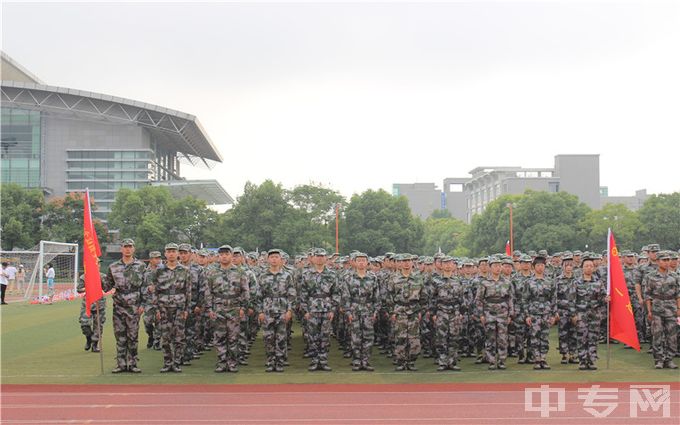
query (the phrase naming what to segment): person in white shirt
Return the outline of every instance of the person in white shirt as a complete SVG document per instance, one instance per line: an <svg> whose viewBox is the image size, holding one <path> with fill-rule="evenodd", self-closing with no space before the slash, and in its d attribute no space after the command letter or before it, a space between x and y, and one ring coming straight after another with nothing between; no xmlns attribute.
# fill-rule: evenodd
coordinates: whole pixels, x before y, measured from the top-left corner
<svg viewBox="0 0 680 425"><path fill-rule="evenodd" d="M8 290L11 295L16 289L16 278L17 270L15 266L10 263L5 269L5 273L7 274L8 284Z"/></svg>
<svg viewBox="0 0 680 425"><path fill-rule="evenodd" d="M54 287L55 271L51 263L48 263L47 267L48 269L46 273L47 282L48 290L48 294L51 298L54 294Z"/></svg>
<svg viewBox="0 0 680 425"><path fill-rule="evenodd" d="M5 295L8 283L7 274L4 269L8 266L8 262L3 262L1 263L0 272L0 303L4 305L8 303L5 302Z"/></svg>

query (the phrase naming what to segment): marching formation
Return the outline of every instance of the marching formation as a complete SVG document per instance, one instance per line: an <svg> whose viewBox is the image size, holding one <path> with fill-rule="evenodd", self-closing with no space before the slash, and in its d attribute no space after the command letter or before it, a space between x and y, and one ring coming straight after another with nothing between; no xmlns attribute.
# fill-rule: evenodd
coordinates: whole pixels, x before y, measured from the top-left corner
<svg viewBox="0 0 680 425"><path fill-rule="evenodd" d="M113 319L117 363L112 373L141 372L137 364L139 322L142 315L149 349L162 350L164 361L161 372L179 372L214 346L217 353L215 372L238 372L239 366L248 365L249 350L261 329L264 341L267 372L283 372L288 365L293 319L300 321L303 336L305 357L310 360L309 371L332 371L328 358L332 337L350 361L352 371L374 371L371 360L373 346L392 360L396 371L415 371L418 357L432 358L439 371L461 371L460 358L474 356L476 364L487 363L490 370L506 370L510 357L532 365L535 370L548 369L549 333L556 324L562 364L578 364L578 370L597 370L598 345L607 339L607 256L579 251L548 254L545 250L469 259L437 254L432 257L390 253L374 258L356 251L345 257L330 255L322 248L314 248L290 262L288 254L276 248L258 254L225 244L214 251L192 249L189 244L167 243L163 252L151 251L148 265L135 257L134 240L124 238L121 250L122 258L112 264L102 278L103 291L113 290ZM677 331L680 326L680 276L677 251L661 251L657 243L643 247L641 255L626 250L620 255L640 342L650 343L655 368L678 369L673 359L680 351ZM85 350L99 351L106 300L100 299L98 309L92 304L92 317L86 317L84 300L79 322L87 341Z"/></svg>

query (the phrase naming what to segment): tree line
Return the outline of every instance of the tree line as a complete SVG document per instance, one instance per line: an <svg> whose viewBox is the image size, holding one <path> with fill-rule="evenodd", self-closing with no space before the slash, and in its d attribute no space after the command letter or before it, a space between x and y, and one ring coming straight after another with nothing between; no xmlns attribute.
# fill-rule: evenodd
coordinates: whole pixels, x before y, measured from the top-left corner
<svg viewBox="0 0 680 425"><path fill-rule="evenodd" d="M135 238L138 251L157 250L169 241L188 242L195 246L215 247L227 242L251 250L279 247L291 254L303 252L313 246L335 251L335 216L339 213L339 244L341 253L354 249L376 256L389 251L431 254L439 251L458 256L477 256L504 251L510 233L509 204L513 205L514 248L524 251L543 249L553 252L576 249L598 251L606 248L607 228L611 227L620 247L639 251L644 244L658 243L665 249L680 249L680 193L651 195L639 211L632 211L620 204L609 204L595 211L579 201L577 197L564 192L554 193L528 191L521 195L505 195L488 204L484 212L475 216L469 225L453 217L446 211L436 211L424 221L412 214L405 197L395 197L383 190L366 190L347 199L334 190L320 185L310 184L287 189L268 179L260 185L248 182L232 208L221 214L208 207L205 202L191 197L175 199L165 187L150 186L135 190L125 189L118 190L107 225L96 220L97 233L103 243L109 236L107 228L117 229L120 236ZM81 194L72 194L47 201L40 189L25 189L13 184L5 184L0 188L2 249L31 248L41 239L82 243L82 222L83 206ZM96 198L92 207L96 212Z"/></svg>

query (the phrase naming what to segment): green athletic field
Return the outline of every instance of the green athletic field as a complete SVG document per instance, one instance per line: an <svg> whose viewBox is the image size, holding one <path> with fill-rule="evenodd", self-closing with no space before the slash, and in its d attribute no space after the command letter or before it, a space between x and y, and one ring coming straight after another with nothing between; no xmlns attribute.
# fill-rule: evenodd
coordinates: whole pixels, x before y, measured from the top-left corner
<svg viewBox="0 0 680 425"><path fill-rule="evenodd" d="M0 332L1 352L1 383L6 384L43 383L62 384L111 384L200 383L213 384L240 383L438 383L461 382L491 383L520 382L676 382L680 380L680 372L667 369L654 370L652 359L645 344L641 353L623 348L622 344L612 345L610 368L605 370L606 346L600 345L600 359L598 371L577 371L577 365L561 365L559 355L556 350L556 329L553 328L549 362L553 369L549 371L532 371L532 365L518 365L515 358L508 359L506 371L487 371L487 365L475 365L472 358L462 359L462 372L436 372L432 359L418 359L419 372L395 372L390 360L374 351L372 364L377 368L375 372L351 372L348 359L344 359L333 340L329 359L333 372L307 372L308 360L302 358L302 345L299 328L295 328L293 347L289 360L291 364L284 373L264 373L264 351L261 334L253 347L248 366L242 366L238 374L217 374L213 372L216 355L214 350L205 354L191 366L183 367L183 374L159 374L162 363L162 352L146 349L146 335L142 327L140 332L139 367L143 370L142 374L111 374L110 370L114 367L115 347L112 329L111 311L109 298L104 343L104 374L100 372L100 354L83 351L84 340L78 321L81 300L46 305L10 304L0 308L1 326Z"/></svg>

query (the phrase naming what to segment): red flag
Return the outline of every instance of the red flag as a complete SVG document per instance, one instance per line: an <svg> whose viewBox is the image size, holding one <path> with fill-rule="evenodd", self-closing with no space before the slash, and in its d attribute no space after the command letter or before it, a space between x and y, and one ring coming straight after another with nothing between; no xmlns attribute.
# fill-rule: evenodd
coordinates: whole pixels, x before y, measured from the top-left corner
<svg viewBox="0 0 680 425"><path fill-rule="evenodd" d="M609 228L608 235L608 293L611 298L610 303L609 316L610 326L609 331L610 337L630 346L640 352L640 346L631 302L620 261L613 233Z"/></svg>
<svg viewBox="0 0 680 425"><path fill-rule="evenodd" d="M512 254L510 245L510 241L509 240L506 242L505 251L506 255L511 256Z"/></svg>
<svg viewBox="0 0 680 425"><path fill-rule="evenodd" d="M91 216L89 190L86 189L84 200L84 245L83 260L85 280L86 313L88 317L92 315L90 309L91 304L102 298L103 294L98 262L97 263L99 245Z"/></svg>

